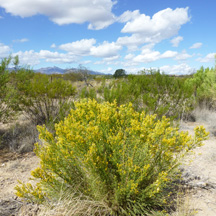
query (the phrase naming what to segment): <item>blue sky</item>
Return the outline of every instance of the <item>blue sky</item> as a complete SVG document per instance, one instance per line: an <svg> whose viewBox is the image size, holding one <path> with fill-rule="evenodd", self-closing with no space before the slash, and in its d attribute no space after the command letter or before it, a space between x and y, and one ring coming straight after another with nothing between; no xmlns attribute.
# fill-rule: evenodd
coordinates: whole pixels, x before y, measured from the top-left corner
<svg viewBox="0 0 216 216"><path fill-rule="evenodd" d="M89 69L106 73L114 73L116 69L123 68L129 73L136 73L141 70L152 68L159 69L168 74L186 74L191 73L202 66L206 67L210 67L214 66L214 58L216 51L216 26L215 22L216 18L216 0L210 0L201 1L193 0L116 0L24 0L0 0L0 58L6 57L10 54L15 55L19 55L21 65L29 65L34 69L56 66L63 68L67 68L76 67L81 64Z"/></svg>

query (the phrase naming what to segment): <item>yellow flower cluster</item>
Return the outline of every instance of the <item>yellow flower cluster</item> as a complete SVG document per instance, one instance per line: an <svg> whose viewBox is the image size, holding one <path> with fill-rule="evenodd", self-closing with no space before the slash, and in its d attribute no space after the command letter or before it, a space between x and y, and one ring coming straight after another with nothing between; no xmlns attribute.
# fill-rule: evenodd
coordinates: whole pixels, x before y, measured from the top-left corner
<svg viewBox="0 0 216 216"><path fill-rule="evenodd" d="M46 194L42 190L40 183L37 183L35 187L31 186L33 185L29 183L25 184L20 181L18 181L20 185L17 185L15 188L16 191L15 194L20 197L25 199L26 201L31 202L41 203L45 200Z"/></svg>

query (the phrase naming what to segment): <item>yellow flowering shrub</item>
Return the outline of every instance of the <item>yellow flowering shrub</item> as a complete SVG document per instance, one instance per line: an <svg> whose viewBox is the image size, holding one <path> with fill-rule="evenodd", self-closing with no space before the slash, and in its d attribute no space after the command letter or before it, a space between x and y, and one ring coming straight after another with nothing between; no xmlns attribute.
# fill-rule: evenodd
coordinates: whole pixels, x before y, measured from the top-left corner
<svg viewBox="0 0 216 216"><path fill-rule="evenodd" d="M111 214L125 214L129 212L133 215L138 214L142 214L152 208L162 205L165 201L161 197L167 184L172 180L181 158L189 151L200 144L208 135L203 127L196 127L194 139L185 132L179 132L178 128L171 127L169 119L164 117L160 120L156 119L156 115L147 115L143 112L139 113L133 110L132 104L119 106L115 103L104 103L100 104L93 100L75 102L75 109L72 109L68 117L63 121L55 125L55 134L50 133L44 126L37 126L40 133L40 138L44 144L36 144L35 152L41 160L41 166L32 172L32 176L38 180L38 194L35 194L36 188L22 185L16 187L17 195L29 199L30 195L40 200L53 198L62 190L69 190L78 196L81 194L94 200L99 201L103 200L112 211Z"/></svg>

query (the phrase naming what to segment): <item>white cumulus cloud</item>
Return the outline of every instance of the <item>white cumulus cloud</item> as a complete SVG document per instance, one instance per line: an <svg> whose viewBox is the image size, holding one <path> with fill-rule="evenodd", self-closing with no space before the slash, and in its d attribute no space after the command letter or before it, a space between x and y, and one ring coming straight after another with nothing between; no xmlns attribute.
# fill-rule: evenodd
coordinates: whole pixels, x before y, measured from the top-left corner
<svg viewBox="0 0 216 216"><path fill-rule="evenodd" d="M201 48L202 44L203 43L197 42L199 43L195 43L189 48L192 49L196 49Z"/></svg>
<svg viewBox="0 0 216 216"><path fill-rule="evenodd" d="M120 57L120 55L117 55L115 56L104 58L100 61L97 61L93 63L96 65L103 65L101 64L108 65L116 65L120 62L118 61L117 61Z"/></svg>
<svg viewBox="0 0 216 216"><path fill-rule="evenodd" d="M78 61L79 59L78 60L77 56L71 55L68 53L50 52L52 51L46 50L41 50L38 52L33 51L35 50L31 50L27 51L20 51L13 54L14 56L17 55L19 56L21 66L22 65L28 65L33 66L39 64L40 64L41 60L45 60L47 62L51 62L60 64L65 63L73 63Z"/></svg>
<svg viewBox="0 0 216 216"><path fill-rule="evenodd" d="M99 70L100 72L105 73L112 73L113 72L114 74L113 69L112 67L108 67L108 68L101 70Z"/></svg>
<svg viewBox="0 0 216 216"><path fill-rule="evenodd" d="M179 36L174 38L169 42L171 42L173 47L178 47L180 42L184 39L183 38L182 36Z"/></svg>
<svg viewBox="0 0 216 216"><path fill-rule="evenodd" d="M139 10L131 11L128 10L126 11L119 17L118 17L117 21L124 23L129 21L132 20L133 20L139 17L140 15L140 14Z"/></svg>
<svg viewBox="0 0 216 216"><path fill-rule="evenodd" d="M165 65L160 67L160 71L166 73L166 74L175 75L182 75L191 74L195 72L196 71L195 68L193 68L188 65L184 63L177 65Z"/></svg>
<svg viewBox="0 0 216 216"><path fill-rule="evenodd" d="M104 62L111 62L119 59L120 57L120 55L115 55L117 56L108 57L103 59Z"/></svg>
<svg viewBox="0 0 216 216"><path fill-rule="evenodd" d="M21 65L28 65L32 66L36 65L40 63L40 58L39 53L38 53L33 50L28 50L30 51L20 51L16 53L14 53L14 56L17 55L19 56L20 64Z"/></svg>
<svg viewBox="0 0 216 216"><path fill-rule="evenodd" d="M49 17L50 20L59 25L75 23L79 24L87 22L89 23L88 29L92 29L97 29L96 30L105 28L111 24L116 20L115 16L112 12L112 7L117 2L110 0L54 0L56 1L50 0L0 0L0 7L4 8L7 13L11 13L13 15L24 17L28 17L33 16L37 14L41 14Z"/></svg>
<svg viewBox="0 0 216 216"><path fill-rule="evenodd" d="M79 56L87 56L87 55L95 57L110 58L116 58L117 55L118 57L118 53L122 48L122 46L113 42L110 43L106 41L99 45L94 45L96 44L96 40L92 38L93 39L84 39L70 43L60 45L59 48L70 53L71 54Z"/></svg>
<svg viewBox="0 0 216 216"><path fill-rule="evenodd" d="M21 43L28 42L30 40L26 38L21 38L23 39L17 39L12 41L16 43Z"/></svg>
<svg viewBox="0 0 216 216"><path fill-rule="evenodd" d="M66 53L52 52L48 50L42 50L38 53L39 57L39 58L43 59L47 62L62 63L73 63L77 61L79 59L76 56L72 55L71 55L68 53L64 54Z"/></svg>
<svg viewBox="0 0 216 216"><path fill-rule="evenodd" d="M84 65L92 63L92 61L90 60L84 60L86 61L82 61L81 64L82 65Z"/></svg>
<svg viewBox="0 0 216 216"><path fill-rule="evenodd" d="M209 62L213 62L215 59L216 53L210 53L205 56L206 57L201 58L201 57L197 59L197 61L205 63Z"/></svg>
<svg viewBox="0 0 216 216"><path fill-rule="evenodd" d="M160 57L160 53L159 51L149 50L150 51L146 50L139 55L133 58L133 61L141 63L147 63L155 61L159 59Z"/></svg>
<svg viewBox="0 0 216 216"><path fill-rule="evenodd" d="M175 58L176 60L181 61L187 60L187 59L192 57L192 55L188 54L184 49L182 52L178 54Z"/></svg>
<svg viewBox="0 0 216 216"><path fill-rule="evenodd" d="M70 43L63 44L59 46L59 48L73 54L78 55L89 55L91 49L96 42L96 40L92 38L93 39L84 39Z"/></svg>
<svg viewBox="0 0 216 216"><path fill-rule="evenodd" d="M182 25L189 21L188 12L188 8L178 8L174 10L168 8L164 10L162 10L153 15L153 17L147 16L145 14L141 14L131 21L126 23L126 24L122 30L123 33L141 33L145 35L149 35L156 34L161 31L166 30L164 34L169 34L175 32L177 33L181 26Z"/></svg>
<svg viewBox="0 0 216 216"><path fill-rule="evenodd" d="M122 49L122 46L119 45L114 42L108 43L110 42L104 41L101 45L95 46L94 45L91 49L90 55L91 55L95 57L101 57L106 58L110 57L117 56L119 51Z"/></svg>
<svg viewBox="0 0 216 216"><path fill-rule="evenodd" d="M161 59L167 58L171 58L175 57L175 58L179 55L178 52L174 51L168 50L161 54L159 51L152 50L150 47L149 49L147 45L146 47L144 47L140 55L137 56L133 58L133 61L136 62L143 63L147 63L155 61Z"/></svg>
<svg viewBox="0 0 216 216"><path fill-rule="evenodd" d="M134 54L130 53L128 54L124 57L124 59L129 60L131 60L134 56Z"/></svg>
<svg viewBox="0 0 216 216"><path fill-rule="evenodd" d="M183 24L187 23L190 19L188 12L188 7L186 8L177 8L173 10L169 8L162 10L158 12L151 17L144 14L141 14L136 11L134 12L123 14L121 20L129 20L125 25L121 31L123 33L130 33L133 35L118 38L117 43L124 45L133 46L138 46L145 43L158 43L163 40L172 37L177 34Z"/></svg>
<svg viewBox="0 0 216 216"><path fill-rule="evenodd" d="M174 51L167 50L169 51L166 51L159 57L164 58L172 58L178 55L178 52Z"/></svg>
<svg viewBox="0 0 216 216"><path fill-rule="evenodd" d="M54 43L49 47L54 48L56 48L56 44Z"/></svg>
<svg viewBox="0 0 216 216"><path fill-rule="evenodd" d="M0 43L0 58L2 58L7 57L10 53L12 51L10 47L2 43Z"/></svg>

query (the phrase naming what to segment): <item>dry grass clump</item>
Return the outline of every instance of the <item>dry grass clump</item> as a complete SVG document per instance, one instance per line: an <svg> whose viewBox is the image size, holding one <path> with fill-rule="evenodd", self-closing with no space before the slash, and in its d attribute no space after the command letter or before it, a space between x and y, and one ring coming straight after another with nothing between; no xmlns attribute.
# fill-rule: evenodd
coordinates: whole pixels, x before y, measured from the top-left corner
<svg viewBox="0 0 216 216"><path fill-rule="evenodd" d="M216 114L215 110L210 109L206 107L196 107L198 108L194 109L191 115L193 117L194 121L207 125L208 125L207 131L208 130L212 135L216 136Z"/></svg>
<svg viewBox="0 0 216 216"><path fill-rule="evenodd" d="M198 122L205 122L207 123L216 122L216 114L215 110L212 110L206 107L197 107L197 108L193 110L192 115L193 115L195 120Z"/></svg>
<svg viewBox="0 0 216 216"><path fill-rule="evenodd" d="M20 210L17 216L51 216L49 215L56 216L70 216L74 215L79 216L91 216L95 215L100 216L108 216L110 211L109 207L102 202L98 202L82 197L78 197L71 195L62 195L61 198L54 203L50 203L48 202L43 205L39 205L25 204ZM175 200L172 202L175 202L175 209L168 213L164 211L153 211L146 216L194 216L198 213L195 208L195 203L191 203L191 195L190 191L186 190L177 192Z"/></svg>
<svg viewBox="0 0 216 216"><path fill-rule="evenodd" d="M59 199L54 203L49 203L48 201L43 205L34 205L28 204L22 207L19 212L17 216L35 215L40 216L70 216L74 215L79 216L90 216L94 215L101 216L109 215L110 210L109 207L102 202L97 202L88 198L89 197L81 196L78 197L72 194L68 195L62 194Z"/></svg>
<svg viewBox="0 0 216 216"><path fill-rule="evenodd" d="M2 129L1 142L1 147L9 149L11 151L20 153L24 153L28 152L33 151L34 145L34 143L38 141L38 133L35 125L30 122L24 124L20 123L16 123L10 126L10 128L3 130Z"/></svg>
<svg viewBox="0 0 216 216"><path fill-rule="evenodd" d="M195 203L192 203L191 200L192 193L189 189L185 189L179 189L179 192L175 195L177 195L175 199L176 205L175 203L176 209L172 212L169 214L172 216L194 216L198 213L197 212L195 208Z"/></svg>

